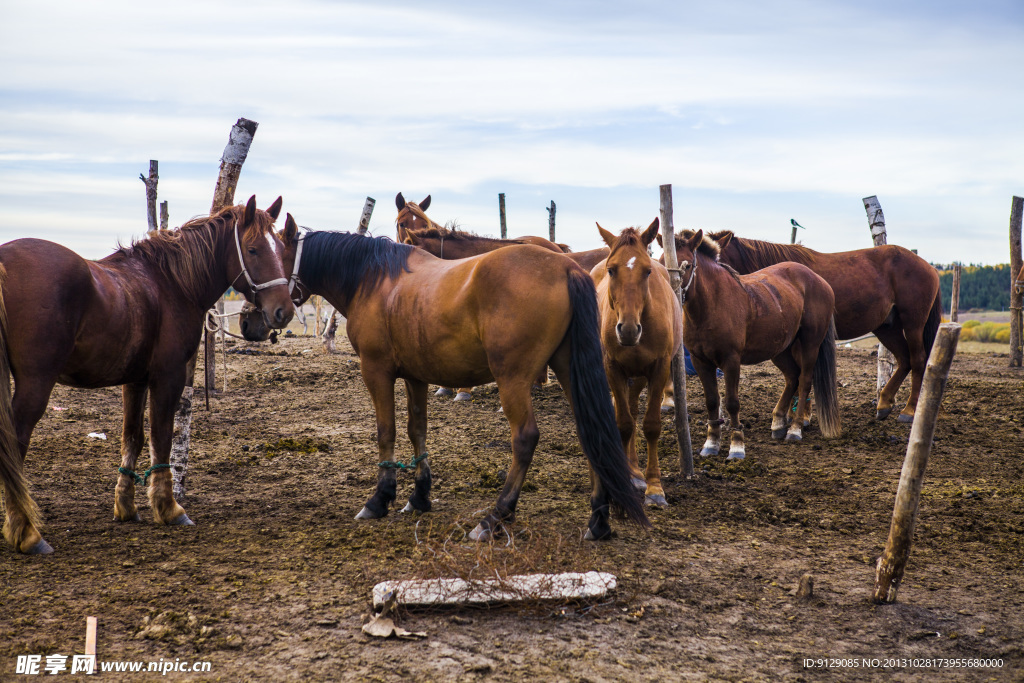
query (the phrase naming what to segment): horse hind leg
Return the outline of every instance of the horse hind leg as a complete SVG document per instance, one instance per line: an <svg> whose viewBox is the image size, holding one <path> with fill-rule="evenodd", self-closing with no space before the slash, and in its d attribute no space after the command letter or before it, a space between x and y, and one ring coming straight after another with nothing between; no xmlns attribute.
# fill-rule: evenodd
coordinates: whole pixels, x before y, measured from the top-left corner
<svg viewBox="0 0 1024 683"><path fill-rule="evenodd" d="M122 390L124 418L121 451L122 457L120 470L115 490L114 513L116 522L139 521L140 516L134 500L135 490L134 470L144 442L144 421L143 416L148 392L146 385L124 385Z"/></svg>
<svg viewBox="0 0 1024 683"><path fill-rule="evenodd" d="M879 392L877 401L876 420L882 420L889 416L894 408L895 398L902 383L910 372L910 351L905 338L901 329L892 325L885 325L873 331L882 344L892 352L897 364L890 378Z"/></svg>
<svg viewBox="0 0 1024 683"><path fill-rule="evenodd" d="M156 523L177 526L190 526L194 524L185 511L174 498L172 487L172 475L168 467L173 435L173 421L183 388L181 384L164 381L150 384L150 450L152 467L161 467L152 472L147 494Z"/></svg>
<svg viewBox="0 0 1024 683"><path fill-rule="evenodd" d="M414 459L423 458L416 463L414 479L414 492L401 512L428 512L432 509L430 496L432 481L430 468L428 463L426 443L427 427L427 383L406 379L408 403L408 435L413 448Z"/></svg>

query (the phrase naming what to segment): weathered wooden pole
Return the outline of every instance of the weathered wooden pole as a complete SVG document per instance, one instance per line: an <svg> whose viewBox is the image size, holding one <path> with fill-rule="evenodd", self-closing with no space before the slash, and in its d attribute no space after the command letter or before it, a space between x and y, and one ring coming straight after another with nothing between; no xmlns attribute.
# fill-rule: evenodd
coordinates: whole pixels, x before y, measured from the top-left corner
<svg viewBox="0 0 1024 683"><path fill-rule="evenodd" d="M168 202L164 201L160 203L160 217L159 222L161 230L166 230L169 226L169 219Z"/></svg>
<svg viewBox="0 0 1024 683"><path fill-rule="evenodd" d="M694 473L692 446L688 419L687 392L685 379L684 348L681 343L671 365L675 407L675 424L680 457L680 468L685 480L693 479ZM682 286L675 246L671 184L660 185L660 206L661 232L664 246L665 264L669 270L672 288L682 304Z"/></svg>
<svg viewBox="0 0 1024 683"><path fill-rule="evenodd" d="M370 221L375 204L375 199L370 197L366 197L363 210L360 219L357 229L358 234L365 235L368 231Z"/></svg>
<svg viewBox="0 0 1024 683"><path fill-rule="evenodd" d="M498 193L499 203L500 233L500 239L507 239L507 227L506 218L505 197L504 193Z"/></svg>
<svg viewBox="0 0 1024 683"><path fill-rule="evenodd" d="M549 214L549 239L551 242L555 242L555 224L556 206L553 200L550 203L550 207L546 207Z"/></svg>
<svg viewBox="0 0 1024 683"><path fill-rule="evenodd" d="M210 211L211 215L217 213L220 209L233 204L235 190L242 166L247 156L258 123L241 117L232 128L229 135L229 140L221 159L221 165ZM185 478L187 473L191 423L193 408L193 383L199 348L197 348L188 364L185 387L174 420L175 434L173 438L170 456L170 463L172 467L173 493L175 499L181 502L186 494ZM213 378L207 373L207 392L212 385ZM207 344L212 344L212 336L205 334Z"/></svg>
<svg viewBox="0 0 1024 683"><path fill-rule="evenodd" d="M871 196L862 199L866 211L874 246L879 246L887 244L887 236L884 216L877 196ZM877 387L879 391L883 388L890 378L895 368L895 359L892 353L883 344L879 343L878 352Z"/></svg>
<svg viewBox="0 0 1024 683"><path fill-rule="evenodd" d="M148 178L140 173L139 177L144 183L146 188L148 231L151 232L158 230L157 213L158 166L158 160L150 160L149 174Z"/></svg>
<svg viewBox="0 0 1024 683"><path fill-rule="evenodd" d="M956 350L961 328L959 324L949 323L941 325L927 364L900 479L890 528L885 550L877 562L875 584L872 600L877 603L890 603L895 601L911 548L925 471L930 453L938 413L944 389Z"/></svg>
<svg viewBox="0 0 1024 683"><path fill-rule="evenodd" d="M950 321L954 323L958 322L959 297L961 281L961 263L953 263L951 298Z"/></svg>
<svg viewBox="0 0 1024 683"><path fill-rule="evenodd" d="M1024 305L1024 293L1018 291L1016 280L1022 269L1022 216L1024 216L1024 198L1015 195L1012 199L1010 225L1010 271L1011 283L1010 306L1011 315L1010 356L1010 367L1021 367L1024 359L1024 316L1022 314L1022 305Z"/></svg>

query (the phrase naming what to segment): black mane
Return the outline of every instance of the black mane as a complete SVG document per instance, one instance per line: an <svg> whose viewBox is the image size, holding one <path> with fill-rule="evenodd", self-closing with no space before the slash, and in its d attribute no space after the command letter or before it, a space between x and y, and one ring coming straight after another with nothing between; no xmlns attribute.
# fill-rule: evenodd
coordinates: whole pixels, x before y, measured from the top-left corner
<svg viewBox="0 0 1024 683"><path fill-rule="evenodd" d="M403 271L409 272L408 257L414 249L411 245L399 244L387 237L369 237L357 234L320 231L311 231L305 235L300 263L300 279L316 292L328 289L341 295L347 303L363 289L376 287L384 278L395 278Z"/></svg>

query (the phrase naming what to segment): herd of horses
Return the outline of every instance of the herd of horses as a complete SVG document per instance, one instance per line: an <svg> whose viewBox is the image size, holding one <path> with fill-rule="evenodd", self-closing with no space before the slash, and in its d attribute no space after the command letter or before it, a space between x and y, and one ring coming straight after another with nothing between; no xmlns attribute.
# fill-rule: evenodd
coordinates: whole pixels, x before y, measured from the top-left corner
<svg viewBox="0 0 1024 683"><path fill-rule="evenodd" d="M186 368L199 344L205 312L229 286L242 293L255 310L240 323L245 337L258 340L289 323L294 307L317 294L341 312L375 410L380 464L377 485L356 519L385 517L397 496L397 469L412 469L415 485L404 511L430 511L431 472L426 440L428 385L469 388L494 381L512 434L512 463L495 505L468 535L484 541L512 519L539 437L530 391L552 369L572 408L578 437L591 471L591 512L585 538L609 538L612 510L641 527L650 526L644 505L667 506L657 457L661 397L667 388L672 357L685 342L704 390L709 423L702 456L718 454L722 433L718 370L724 374L731 438L729 458L745 457L739 398L740 365L772 361L785 376L785 388L773 412L772 437L797 442L810 421L811 389L822 436L837 437L841 429L836 391L835 341L872 332L894 353L898 368L879 393L876 420L890 415L896 392L908 373L912 376L911 395L899 419L912 422L927 358L940 321L941 305L936 269L903 247L885 246L833 254L736 237L730 232L681 231L674 244L683 286L679 297L671 288L669 271L649 254L654 240L661 241L657 218L645 229L627 228L616 234L597 226L604 247L578 253L538 236L496 241L437 224L425 216L431 197L417 204L397 195L397 240L338 232L300 230L290 213L281 231L272 229L281 211L281 198L261 212L254 200L171 230L155 232L99 261L86 261L59 245L31 238L0 245L0 467L7 541L17 552L50 553L23 471L30 438L56 382L81 388L123 385L124 421L114 509L117 521L136 521L135 483L146 484L155 520L166 525L193 523L171 494L170 449L173 415L186 380ZM412 457L407 465L396 458L395 382L405 381ZM149 398L151 465L141 477L134 470L144 443L142 416ZM648 393L642 428L647 447L647 468L641 471L636 447L640 393Z"/></svg>

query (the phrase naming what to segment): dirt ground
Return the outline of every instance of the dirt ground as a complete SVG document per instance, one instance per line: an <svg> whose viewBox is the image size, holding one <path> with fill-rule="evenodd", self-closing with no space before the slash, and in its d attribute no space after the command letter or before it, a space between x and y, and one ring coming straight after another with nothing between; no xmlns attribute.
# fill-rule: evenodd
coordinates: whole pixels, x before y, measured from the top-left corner
<svg viewBox="0 0 1024 683"><path fill-rule="evenodd" d="M580 540L589 512L588 477L566 402L555 384L534 391L542 438L520 503L513 547L478 548L460 538L495 500L511 453L494 386L481 388L469 405L431 396L429 444L435 481L433 512L416 518L394 511L382 521L354 521L378 474L373 410L359 375L358 360L340 334L341 355L326 356L312 337L294 337L227 355L229 387L208 413L197 399L186 507L196 527L155 527L144 494L137 494L143 522L122 524L111 521L121 421L120 390L80 391L58 387L29 449L28 472L55 554L28 558L0 548L0 680L26 680L14 672L18 655L83 653L86 615L99 617L99 660L210 661L208 674L166 674L181 680L557 681L804 680L1023 680L1024 672L1024 415L1023 374L1009 369L1006 356L967 353L955 359L927 473L915 542L897 605L870 604L875 562L884 545L910 427L872 418L876 360L867 349L839 350L844 437L826 442L812 426L801 445L775 443L769 437L770 410L781 388L780 375L770 364L744 368L741 417L748 422L746 462L726 465L723 456L698 461L696 482L680 479L671 417L665 416L661 453L670 508L650 511L655 529L647 533L613 520L617 536L599 544ZM603 570L616 574L620 584L613 597L596 603L401 612L399 625L428 635L419 641L373 639L360 631L375 582L430 575L440 551L496 562L510 572ZM700 384L688 380L693 441L702 444L706 416ZM793 591L804 573L814 575L814 598L798 600ZM412 491L411 475L399 473L399 508ZM159 674L107 674L105 680L156 680ZM1002 661L999 668L964 667L977 659ZM411 457L403 426L399 431L400 458ZM404 425L404 393L399 383L400 424Z"/></svg>

